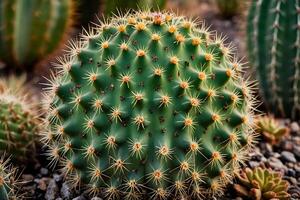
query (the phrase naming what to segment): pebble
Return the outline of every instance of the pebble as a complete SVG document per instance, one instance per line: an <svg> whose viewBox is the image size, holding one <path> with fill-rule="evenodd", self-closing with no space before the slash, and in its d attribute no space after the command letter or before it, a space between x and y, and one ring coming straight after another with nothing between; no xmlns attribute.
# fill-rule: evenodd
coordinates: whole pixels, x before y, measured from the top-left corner
<svg viewBox="0 0 300 200"><path fill-rule="evenodd" d="M293 163L297 162L296 158L295 158L294 154L288 151L283 151L282 150L281 155L282 160L289 162L293 162Z"/></svg>
<svg viewBox="0 0 300 200"><path fill-rule="evenodd" d="M45 168L41 168L40 171L40 172L43 176L48 175L49 171L49 170Z"/></svg>
<svg viewBox="0 0 300 200"><path fill-rule="evenodd" d="M48 187L47 188L46 194L45 195L45 199L48 200L55 200L57 195L57 193L59 190L57 185L55 181L52 179L49 183Z"/></svg>
<svg viewBox="0 0 300 200"><path fill-rule="evenodd" d="M249 161L249 166L252 168L258 167L260 164L259 162L253 161Z"/></svg>
<svg viewBox="0 0 300 200"><path fill-rule="evenodd" d="M81 196L76 197L71 200L86 200L86 198L85 197L81 195Z"/></svg>
<svg viewBox="0 0 300 200"><path fill-rule="evenodd" d="M299 124L296 122L292 122L290 125L291 131L295 133L298 133L300 130Z"/></svg>
<svg viewBox="0 0 300 200"><path fill-rule="evenodd" d="M60 193L63 198L66 199L70 199L71 195L71 190L67 183L63 183L62 186Z"/></svg>
<svg viewBox="0 0 300 200"><path fill-rule="evenodd" d="M300 146L296 145L294 145L293 150L294 155L298 157L299 159L300 157Z"/></svg>
<svg viewBox="0 0 300 200"><path fill-rule="evenodd" d="M103 199L98 197L94 197L90 200L101 200Z"/></svg>
<svg viewBox="0 0 300 200"><path fill-rule="evenodd" d="M283 163L278 159L274 157L270 157L272 158L268 159L268 163L272 168L276 169L280 169L284 167Z"/></svg>

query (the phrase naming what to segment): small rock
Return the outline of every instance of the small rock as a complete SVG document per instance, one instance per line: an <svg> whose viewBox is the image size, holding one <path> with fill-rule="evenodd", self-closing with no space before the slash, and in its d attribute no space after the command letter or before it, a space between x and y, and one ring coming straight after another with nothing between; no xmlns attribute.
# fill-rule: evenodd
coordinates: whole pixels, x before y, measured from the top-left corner
<svg viewBox="0 0 300 200"><path fill-rule="evenodd" d="M61 198L56 198L56 200L64 200Z"/></svg>
<svg viewBox="0 0 300 200"><path fill-rule="evenodd" d="M71 190L69 186L67 185L69 184L63 183L62 186L60 193L62 197L62 198L66 199L70 199L71 194Z"/></svg>
<svg viewBox="0 0 300 200"><path fill-rule="evenodd" d="M48 200L55 200L57 193L59 190L59 189L55 181L55 180L52 179L49 183L48 187L47 188L46 194L45 195L45 199Z"/></svg>
<svg viewBox="0 0 300 200"><path fill-rule="evenodd" d="M41 174L45 176L46 175L48 175L49 171L47 168L41 168L40 171Z"/></svg>
<svg viewBox="0 0 300 200"><path fill-rule="evenodd" d="M249 161L249 165L251 169L252 167L252 169L259 166L260 165L259 162L253 161Z"/></svg>
<svg viewBox="0 0 300 200"><path fill-rule="evenodd" d="M101 200L103 199L98 197L94 197L90 200Z"/></svg>
<svg viewBox="0 0 300 200"><path fill-rule="evenodd" d="M291 131L295 133L299 132L300 130L299 124L296 122L292 122L290 125Z"/></svg>
<svg viewBox="0 0 300 200"><path fill-rule="evenodd" d="M63 178L62 175L56 174L54 174L53 177L56 182L58 182L62 181Z"/></svg>
<svg viewBox="0 0 300 200"><path fill-rule="evenodd" d="M294 145L293 150L294 155L298 157L299 159L300 157L300 146L296 145Z"/></svg>
<svg viewBox="0 0 300 200"><path fill-rule="evenodd" d="M288 151L283 151L282 153L281 151L281 156L282 160L289 162L293 162L293 163L297 162L296 158L295 158L294 154Z"/></svg>
<svg viewBox="0 0 300 200"><path fill-rule="evenodd" d="M281 145L282 149L286 151L292 151L293 149L293 143L290 141L283 141Z"/></svg>
<svg viewBox="0 0 300 200"><path fill-rule="evenodd" d="M35 179L34 178L32 175L28 174L24 174L23 173L22 178L24 181L25 182L31 182Z"/></svg>
<svg viewBox="0 0 300 200"><path fill-rule="evenodd" d="M295 170L291 169L288 169L286 172L287 177L288 176L295 177L296 173Z"/></svg>
<svg viewBox="0 0 300 200"><path fill-rule="evenodd" d="M79 196L72 199L73 200L86 200L86 198L82 196Z"/></svg>
<svg viewBox="0 0 300 200"><path fill-rule="evenodd" d="M49 183L49 179L45 178L41 178L43 179L35 179L34 181L38 184L37 188L43 191L46 191L48 183Z"/></svg>
<svg viewBox="0 0 300 200"><path fill-rule="evenodd" d="M284 166L282 162L278 159L274 157L272 157L268 159L268 164L274 169L282 169Z"/></svg>

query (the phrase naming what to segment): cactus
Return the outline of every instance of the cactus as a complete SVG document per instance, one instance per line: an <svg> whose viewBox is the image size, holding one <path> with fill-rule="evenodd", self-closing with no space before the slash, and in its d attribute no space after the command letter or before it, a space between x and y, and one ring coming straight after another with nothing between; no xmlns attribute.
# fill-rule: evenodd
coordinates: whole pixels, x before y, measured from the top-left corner
<svg viewBox="0 0 300 200"><path fill-rule="evenodd" d="M289 117L295 118L299 117L300 103L300 91L299 87L300 61L300 0L261 0L253 2L249 12L248 21L248 46L250 59L257 72L262 95L267 106L271 112L278 116Z"/></svg>
<svg viewBox="0 0 300 200"><path fill-rule="evenodd" d="M39 130L39 124L38 115L36 111L36 105L28 101L33 99L32 97L28 98L24 96L25 90L24 81L26 80L23 78L15 77L13 78L11 77L6 80L4 79L0 80L0 145L0 153L6 152L9 153L14 160L25 160L29 152L33 154L34 150L36 136ZM7 86L13 85L16 87L11 89ZM27 87L26 93L29 94Z"/></svg>
<svg viewBox="0 0 300 200"><path fill-rule="evenodd" d="M44 135L43 140L49 147L48 153L53 164L59 162L70 183L75 187L83 183L92 196L103 190L107 199L121 197L127 199L137 198L152 199L161 199L192 196L196 197L221 195L226 184L232 180L234 173L244 161L255 140L251 131L254 101L251 85L241 78L241 64L235 59L230 46L224 46L223 39L209 32L204 25L199 27L197 23L183 16L167 13L136 12L111 19L110 23L104 23L85 36L70 49L70 54L58 59L56 66L59 70L50 83L44 103L48 114L45 120L48 130Z"/></svg>
<svg viewBox="0 0 300 200"><path fill-rule="evenodd" d="M248 168L242 171L238 177L239 184L235 184L234 187L238 194L242 196L250 198L254 200L270 200L275 199L282 200L286 200L290 198L290 196L287 192L289 185L288 181L282 180L282 175L278 172L276 172L263 168L258 167L252 170Z"/></svg>
<svg viewBox="0 0 300 200"><path fill-rule="evenodd" d="M216 2L216 4L221 15L226 18L230 18L236 15L240 12L243 2L244 1L236 0L215 0Z"/></svg>
<svg viewBox="0 0 300 200"><path fill-rule="evenodd" d="M5 159L4 156L1 156L0 161L0 199L3 200L15 200L20 199L23 197L20 195L18 195L17 189L21 182L19 181L18 180L16 175L18 171L9 164L10 160L9 159Z"/></svg>
<svg viewBox="0 0 300 200"><path fill-rule="evenodd" d="M256 125L256 131L262 134L267 141L272 144L275 144L279 142L282 138L288 134L289 134L289 129L286 127L282 126L271 116L263 116L257 118L255 123Z"/></svg>
<svg viewBox="0 0 300 200"><path fill-rule="evenodd" d="M67 33L71 26L74 13L73 4L73 0L26 0L28 1L20 0L1 0L0 5L0 60L3 60L7 65L23 67L30 69L32 65L44 58L55 50L62 42L65 38Z"/></svg>
<svg viewBox="0 0 300 200"><path fill-rule="evenodd" d="M129 9L133 9L133 10L138 8L143 9L147 9L151 8L153 10L160 10L164 8L167 2L167 0L132 0L128 1L118 0L104 0L103 7L103 12L105 16L110 16L118 12L123 12Z"/></svg>

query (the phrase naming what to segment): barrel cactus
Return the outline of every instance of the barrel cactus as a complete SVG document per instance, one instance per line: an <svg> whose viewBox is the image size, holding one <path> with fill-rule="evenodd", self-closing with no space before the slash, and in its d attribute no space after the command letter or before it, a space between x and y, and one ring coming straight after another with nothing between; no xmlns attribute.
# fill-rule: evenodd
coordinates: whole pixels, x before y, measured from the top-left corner
<svg viewBox="0 0 300 200"><path fill-rule="evenodd" d="M9 164L10 160L9 159L5 159L3 155L0 159L0 199L3 200L16 200L22 198L21 196L17 195L17 186L21 183L17 180L16 176L17 170L14 168Z"/></svg>
<svg viewBox="0 0 300 200"><path fill-rule="evenodd" d="M247 168L238 175L238 183L234 185L234 187L238 194L244 197L255 200L272 200L276 199L281 200L285 200L290 199L290 195L287 192L289 185L288 181L282 179L282 175L278 172L275 172L271 170L259 167L252 169Z"/></svg>
<svg viewBox="0 0 300 200"><path fill-rule="evenodd" d="M29 69L34 64L54 51L61 43L66 36L66 32L70 29L74 15L73 2L72 0L26 0L28 1L20 0L0 0L0 59L9 65L13 66L26 67Z"/></svg>
<svg viewBox="0 0 300 200"><path fill-rule="evenodd" d="M24 79L17 80L17 77L13 78L12 77L8 79L1 79L0 82L0 149L0 153L2 154L6 152L11 155L12 158L16 160L23 160L27 159L26 156L30 151L30 153L34 152L34 149L36 137L39 130L39 126L38 113L34 111L38 110L37 109L35 104L31 102L26 98L24 90L16 86L21 86L21 84L24 84ZM10 89L8 85L15 85L15 88ZM22 85L23 89L26 86ZM28 89L26 93L29 94Z"/></svg>
<svg viewBox="0 0 300 200"><path fill-rule="evenodd" d="M70 50L70 54L58 59L56 67L60 69L49 85L44 104L48 113L45 122L48 128L43 139L49 147L48 153L52 163L59 163L73 187L83 183L92 196L102 191L107 199L121 197L127 199L143 198L148 199L161 199L193 196L197 198L204 196L220 196L226 184L232 180L234 172L239 169L254 141L254 136L251 131L253 106L255 101L252 95L251 85L242 79L240 64L232 55L230 47L224 46L222 38L212 34L203 26L198 27L195 21L170 13L138 12L113 18L108 23L104 23L95 28L94 32L86 35Z"/></svg>
<svg viewBox="0 0 300 200"><path fill-rule="evenodd" d="M300 103L299 75L300 73L300 22L300 0L254 0L249 12L248 21L248 47L250 55L250 59L257 72L262 95L268 108L277 115L294 118L299 117Z"/></svg>

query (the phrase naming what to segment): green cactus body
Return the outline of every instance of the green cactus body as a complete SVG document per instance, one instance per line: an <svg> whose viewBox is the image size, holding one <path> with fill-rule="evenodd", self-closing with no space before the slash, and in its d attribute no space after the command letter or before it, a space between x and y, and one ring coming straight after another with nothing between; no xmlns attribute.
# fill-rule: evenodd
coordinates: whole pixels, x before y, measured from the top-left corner
<svg viewBox="0 0 300 200"><path fill-rule="evenodd" d="M300 104L299 76L300 72L300 13L299 9L300 5L300 0L258 0L253 2L249 12L248 21L248 47L251 61L257 72L258 77L262 94L267 105L271 111L278 115L295 118L299 116Z"/></svg>
<svg viewBox="0 0 300 200"><path fill-rule="evenodd" d="M23 67L29 67L55 50L64 38L67 30L69 30L72 23L72 17L74 17L72 0L2 0L0 3L0 59L10 65L17 65Z"/></svg>
<svg viewBox="0 0 300 200"><path fill-rule="evenodd" d="M258 167L252 170L248 168L244 169L238 176L238 184L235 184L234 187L238 194L245 197L255 200L271 200L275 199L282 200L286 200L290 199L290 195L287 192L289 185L288 181L282 179L282 175L278 172L273 171L268 169Z"/></svg>
<svg viewBox="0 0 300 200"><path fill-rule="evenodd" d="M107 16L112 16L112 15L121 11L122 12L126 11L129 9L147 9L151 8L153 10L160 10L164 8L167 2L167 0L131 0L127 1L121 0L104 0L103 6L104 14Z"/></svg>
<svg viewBox="0 0 300 200"><path fill-rule="evenodd" d="M0 88L3 91L0 91L0 153L8 152L14 160L25 160L27 155L29 151L34 153L34 142L39 129L38 121L36 112L33 110L37 110L23 97L22 97L21 93L12 95L13 92L6 88L5 84L1 79Z"/></svg>
<svg viewBox="0 0 300 200"><path fill-rule="evenodd" d="M216 3L221 15L226 18L230 18L234 16L238 13L240 12L241 8L241 4L245 3L243 2L245 1L235 0L216 0Z"/></svg>
<svg viewBox="0 0 300 200"><path fill-rule="evenodd" d="M17 186L19 183L16 178L15 176L16 174L16 169L12 168L9 164L10 159L4 159L4 157L3 155L0 159L0 199L3 200L15 200L19 198L21 198L21 196L17 196L16 192Z"/></svg>
<svg viewBox="0 0 300 200"><path fill-rule="evenodd" d="M166 13L137 12L131 15L111 19L111 23L106 23L88 35L83 37L84 41L71 50L71 55L58 59L62 62L56 65L61 68L60 75L54 78L45 102L48 111L47 120L49 131L43 136L49 147L49 155L55 164L58 160L74 186L82 182L94 196L103 189L106 198L113 198L119 195L127 199L139 197L158 199L193 196L197 197L222 194L222 188L232 179L234 171L238 169L253 141L253 136L249 130L251 124L253 100L251 90L241 77L239 64L219 37L212 35L205 27L197 28L195 24L184 17Z"/></svg>

